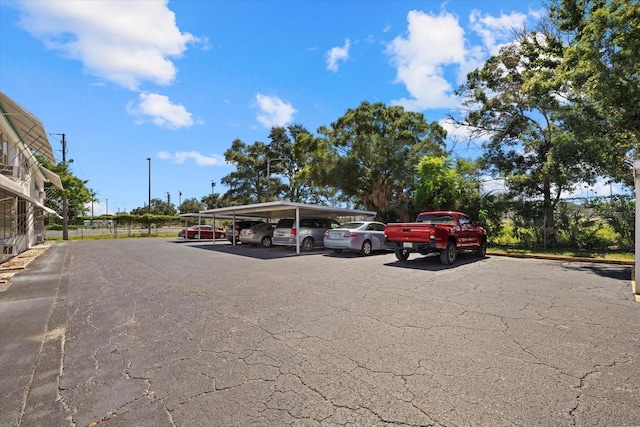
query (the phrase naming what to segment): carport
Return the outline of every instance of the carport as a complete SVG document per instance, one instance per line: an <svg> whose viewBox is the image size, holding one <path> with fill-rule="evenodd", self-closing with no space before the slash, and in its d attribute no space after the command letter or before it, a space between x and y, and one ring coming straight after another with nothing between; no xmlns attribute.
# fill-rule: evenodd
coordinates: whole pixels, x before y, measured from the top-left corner
<svg viewBox="0 0 640 427"><path fill-rule="evenodd" d="M198 218L198 226L202 226L202 219L212 219L212 224L215 229L215 219L231 219L235 222L236 219L240 220L245 219L252 219L255 217L236 217L229 215L215 215L203 213L187 213L178 215L185 219L185 231L188 227L188 218ZM215 243L215 232L213 242ZM185 238L186 240L186 233Z"/></svg>
<svg viewBox="0 0 640 427"><path fill-rule="evenodd" d="M210 215L214 220L218 216L232 217L234 222L241 217L261 218L270 219L295 218L296 229L299 229L299 221L301 217L310 216L324 216L332 218L343 216L348 217L368 217L375 218L378 212L372 211L334 207L283 201L270 202L205 210L199 212L202 215ZM300 255L300 235L296 234L296 253Z"/></svg>

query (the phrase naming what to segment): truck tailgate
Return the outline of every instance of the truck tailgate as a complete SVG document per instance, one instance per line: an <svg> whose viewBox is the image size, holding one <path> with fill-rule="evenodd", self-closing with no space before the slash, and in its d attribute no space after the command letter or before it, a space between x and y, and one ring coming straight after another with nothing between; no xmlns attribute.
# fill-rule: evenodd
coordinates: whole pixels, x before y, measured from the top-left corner
<svg viewBox="0 0 640 427"><path fill-rule="evenodd" d="M416 223L392 223L386 225L385 231L386 241L403 242L428 243L432 234L436 231L432 224Z"/></svg>

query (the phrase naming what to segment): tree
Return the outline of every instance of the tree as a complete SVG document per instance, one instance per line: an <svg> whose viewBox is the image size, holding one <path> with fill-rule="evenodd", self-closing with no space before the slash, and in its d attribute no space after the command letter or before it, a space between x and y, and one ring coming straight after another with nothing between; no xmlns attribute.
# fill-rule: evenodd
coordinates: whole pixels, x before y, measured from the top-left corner
<svg viewBox="0 0 640 427"><path fill-rule="evenodd" d="M224 194L222 200L225 205L243 204L269 201L282 198L295 202L318 202L327 193L326 189L315 188L299 174L308 158L294 149L294 142L298 139L311 135L301 124L295 124L287 127L273 126L269 135L270 143L256 142L249 146L237 138L232 144L232 147L225 152L225 159L236 165L236 171L222 178L221 182L229 186L230 190Z"/></svg>
<svg viewBox="0 0 640 427"><path fill-rule="evenodd" d="M564 51L564 60L558 78L571 83L567 93L579 112L571 120L572 129L590 143L593 163L617 181L633 186L632 160L638 156L637 150L640 143L640 65L638 60L640 49L640 2L627 0L550 0L550 16L560 30L567 34L568 45Z"/></svg>
<svg viewBox="0 0 640 427"><path fill-rule="evenodd" d="M269 153L268 146L262 142L255 142L249 146L239 139L235 139L232 143L231 147L224 152L225 160L235 165L237 169L221 179L221 183L230 188L223 196L227 205L240 205L261 202L266 200L267 186L265 172L266 174L266 159Z"/></svg>
<svg viewBox="0 0 640 427"><path fill-rule="evenodd" d="M579 183L595 181L596 172L588 163L584 144L566 127L565 119L572 111L572 106L562 100L565 88L557 77L563 57L563 45L551 32L544 32L521 33L517 41L501 49L498 55L489 58L482 68L469 73L466 83L458 89L457 94L465 98L464 105L469 108L460 124L468 127L474 136L487 138L483 160L490 173L505 178L511 196L526 201L541 199L540 220L549 227L554 227L554 210L563 191L572 190Z"/></svg>
<svg viewBox="0 0 640 427"><path fill-rule="evenodd" d="M471 162L459 158L455 164L447 156L424 156L416 167L416 174L418 178L418 184L412 200L418 210L462 210L471 215L467 208L478 199L480 186L478 178L474 172L478 170Z"/></svg>
<svg viewBox="0 0 640 427"><path fill-rule="evenodd" d="M84 216L85 208L86 204L89 203L92 197L90 191L86 186L88 182L80 179L72 174L68 163L61 162L56 165L52 164L42 156L37 156L39 163L59 176L64 189L60 189L48 183L45 184L45 190L47 194L45 205L62 215L63 211L63 197L66 196L67 200L67 211L69 222L80 219Z"/></svg>
<svg viewBox="0 0 640 427"><path fill-rule="evenodd" d="M268 158L269 168L269 200L280 197L293 202L305 202L323 204L331 197L332 189L322 186L315 186L312 181L308 179L303 172L305 165L312 161L305 152L297 149L298 141L313 138L312 134L300 124L295 124L287 127L276 126L272 127L269 137L270 141ZM285 177L286 183L279 177Z"/></svg>
<svg viewBox="0 0 640 427"><path fill-rule="evenodd" d="M300 175L319 187L334 187L343 200L351 202L354 206L376 211L381 221L407 219L412 216L411 195L416 188L417 180L414 171L420 159L425 155L442 155L446 133L436 122L428 124L421 113L405 111L402 106L387 106L381 103L362 102L357 108L349 110L329 127L322 126L317 130L321 137L315 138L307 137L296 140L298 153L309 158Z"/></svg>
<svg viewBox="0 0 640 427"><path fill-rule="evenodd" d="M202 197L200 202L198 204L204 206L199 210L210 209L214 209L226 206L227 204L224 199L220 197L219 193L212 193ZM199 212L197 211L191 211L194 212Z"/></svg>
<svg viewBox="0 0 640 427"><path fill-rule="evenodd" d="M136 208L131 211L131 214L136 215L143 215L147 214L156 215L162 215L173 216L177 214L177 211L174 205L168 202L158 198L154 198L150 200L151 204L151 210L148 206L140 207Z"/></svg>
<svg viewBox="0 0 640 427"><path fill-rule="evenodd" d="M197 213L202 210L206 209L207 207L206 203L199 201L195 198L190 198L184 200L179 207L179 213Z"/></svg>

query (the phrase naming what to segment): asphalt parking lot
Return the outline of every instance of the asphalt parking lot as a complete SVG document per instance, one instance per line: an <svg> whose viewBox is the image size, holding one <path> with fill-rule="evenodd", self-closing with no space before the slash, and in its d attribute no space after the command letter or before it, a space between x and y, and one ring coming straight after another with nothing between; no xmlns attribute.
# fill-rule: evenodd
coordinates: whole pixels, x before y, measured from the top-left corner
<svg viewBox="0 0 640 427"><path fill-rule="evenodd" d="M630 266L515 258L461 256L455 266L443 267L437 257L412 256L407 262L398 262L390 252L366 257L320 251L296 255L294 249L233 246L229 244L157 238L58 242L11 280L11 286L0 294L1 339L0 344L0 425L141 426L249 425L474 426L640 426L640 306L630 292Z"/></svg>

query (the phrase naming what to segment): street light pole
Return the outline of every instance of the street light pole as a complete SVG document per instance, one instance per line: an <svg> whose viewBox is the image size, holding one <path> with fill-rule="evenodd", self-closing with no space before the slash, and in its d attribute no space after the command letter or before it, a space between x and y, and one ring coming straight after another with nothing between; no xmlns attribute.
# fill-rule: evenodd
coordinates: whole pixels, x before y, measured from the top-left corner
<svg viewBox="0 0 640 427"><path fill-rule="evenodd" d="M63 240L68 240L68 207L67 190L66 187L63 191L63 206L62 211L63 209L62 217L63 215ZM66 144L65 135L63 132L62 137L62 161L66 169Z"/></svg>
<svg viewBox="0 0 640 427"><path fill-rule="evenodd" d="M150 205L151 199L151 159L149 156L146 160L148 161L148 212L150 216L151 214L151 203ZM151 224L150 219L149 217L148 229L148 233L151 234Z"/></svg>

